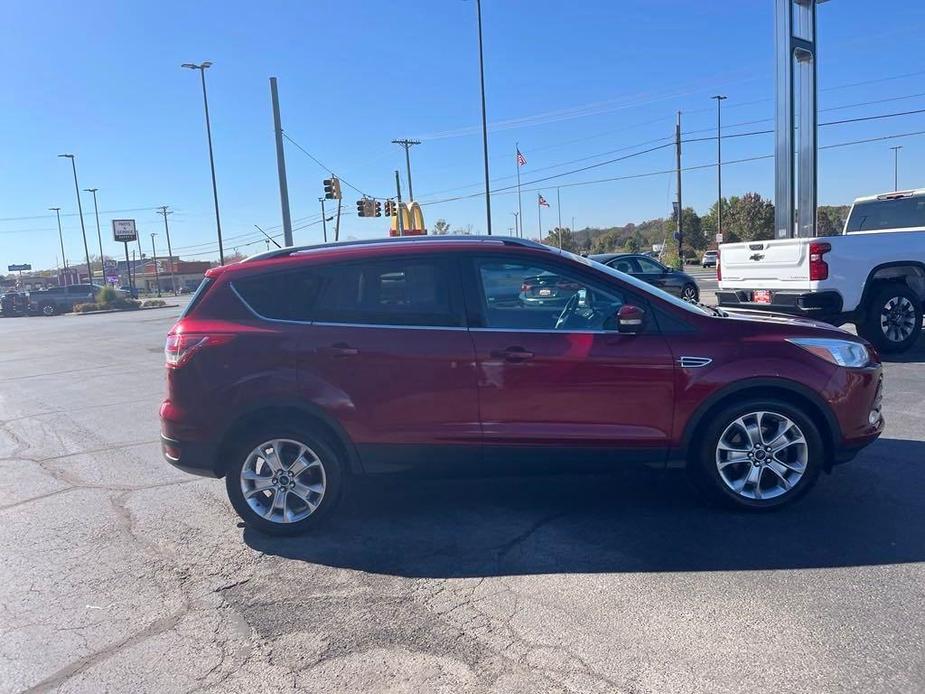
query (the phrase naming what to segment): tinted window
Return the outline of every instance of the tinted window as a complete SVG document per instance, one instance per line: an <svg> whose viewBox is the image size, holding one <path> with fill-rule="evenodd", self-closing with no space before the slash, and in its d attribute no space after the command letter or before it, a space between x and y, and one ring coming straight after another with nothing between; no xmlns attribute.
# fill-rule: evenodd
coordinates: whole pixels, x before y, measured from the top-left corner
<svg viewBox="0 0 925 694"><path fill-rule="evenodd" d="M623 297L615 290L596 286L579 277L555 267L485 259L476 262L480 282L483 322L485 327L516 330L520 329L569 330L574 331L612 329L616 311L624 302Z"/></svg>
<svg viewBox="0 0 925 694"><path fill-rule="evenodd" d="M631 258L616 258L608 264L619 272L623 272L629 274L634 274L638 272L638 267Z"/></svg>
<svg viewBox="0 0 925 694"><path fill-rule="evenodd" d="M846 228L846 232L851 232L925 226L925 197L911 197L892 200L875 200L856 204L850 214Z"/></svg>
<svg viewBox="0 0 925 694"><path fill-rule="evenodd" d="M261 275L239 279L233 282L234 287L251 309L262 317L281 320L310 321L312 316L311 312L318 295L321 279L316 271L308 269L296 271L284 272L271 272ZM205 280L191 302L195 303L209 280Z"/></svg>
<svg viewBox="0 0 925 694"><path fill-rule="evenodd" d="M322 271L322 287L315 316L318 321L332 322L418 326L460 326L461 322L458 312L452 309L449 266L444 261L413 258L328 267Z"/></svg>
<svg viewBox="0 0 925 694"><path fill-rule="evenodd" d="M658 263L647 258L640 257L635 259L640 267L642 273L649 274L656 274L664 272L665 268Z"/></svg>
<svg viewBox="0 0 925 694"><path fill-rule="evenodd" d="M67 288L69 294L83 296L93 293L93 289L91 285L85 284L87 285L72 285Z"/></svg>

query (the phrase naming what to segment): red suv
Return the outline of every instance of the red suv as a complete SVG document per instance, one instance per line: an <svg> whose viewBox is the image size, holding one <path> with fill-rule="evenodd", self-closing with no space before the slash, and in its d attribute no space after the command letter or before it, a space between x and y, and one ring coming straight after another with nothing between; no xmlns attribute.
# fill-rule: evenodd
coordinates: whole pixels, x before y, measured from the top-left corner
<svg viewBox="0 0 925 694"><path fill-rule="evenodd" d="M231 503L246 523L270 533L296 533L311 527L336 506L352 476L414 469L487 471L539 469L552 460L569 469L634 461L687 467L699 487L719 500L748 509L770 509L796 499L809 489L822 471L850 458L881 434L881 368L878 355L865 341L839 329L801 318L715 309L686 302L629 276L584 258L524 240L493 237L422 237L275 250L210 272L166 340L168 394L160 409L164 455L171 464L195 474L225 478ZM539 276L556 289L549 302L534 286Z"/></svg>

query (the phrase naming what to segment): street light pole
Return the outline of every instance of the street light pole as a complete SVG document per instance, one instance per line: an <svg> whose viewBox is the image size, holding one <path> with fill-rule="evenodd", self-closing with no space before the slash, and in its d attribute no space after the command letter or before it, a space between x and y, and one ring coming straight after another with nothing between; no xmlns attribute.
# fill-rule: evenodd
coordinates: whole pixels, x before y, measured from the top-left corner
<svg viewBox="0 0 925 694"><path fill-rule="evenodd" d="M168 266L170 269L171 281L171 285L174 295L177 296L177 290L175 273L174 269L172 251L167 215L171 213L166 205L158 208L158 212L163 216L168 249Z"/></svg>
<svg viewBox="0 0 925 694"><path fill-rule="evenodd" d="M901 145L897 146L891 147L894 155L894 191L898 191L898 157L899 151L904 147Z"/></svg>
<svg viewBox="0 0 925 694"><path fill-rule="evenodd" d="M95 216L98 235L98 240L101 263L101 274L102 278L101 285L105 286L106 283L104 258L102 245L100 225L98 208L97 195L98 188L92 188L83 190L86 192L91 192L93 196Z"/></svg>
<svg viewBox="0 0 925 694"><path fill-rule="evenodd" d="M481 5L481 0L476 0L477 12L480 79L481 99L482 129L485 188L487 231L488 236L492 234L492 227L490 197L489 163L488 148L487 125L484 70Z"/></svg>
<svg viewBox="0 0 925 694"><path fill-rule="evenodd" d="M200 71L208 142L213 194L217 231L219 256L220 264L224 266L224 257L217 188L211 132L210 118L209 113L205 77L205 70L212 66L211 61L206 61L200 64L186 63L181 65L181 67Z"/></svg>
<svg viewBox="0 0 925 694"><path fill-rule="evenodd" d="M77 176L75 160L75 155L71 154L62 154L58 157L70 159L71 161L79 214L88 273L88 281L92 286L92 266L90 260L82 211L82 205L79 193L80 191Z"/></svg>
<svg viewBox="0 0 925 694"><path fill-rule="evenodd" d="M722 189L721 148L721 102L728 97L721 95L716 95L710 98L716 99L717 105L717 182L718 190L717 213L717 233L722 235Z"/></svg>
<svg viewBox="0 0 925 694"><path fill-rule="evenodd" d="M67 263L64 251L63 235L60 217L60 207L53 207L51 208L47 208L51 211L55 211L56 213L59 234L59 238L62 256L62 262L65 273L68 270Z"/></svg>
<svg viewBox="0 0 925 694"><path fill-rule="evenodd" d="M153 265L155 276L155 280L157 292L157 296L161 298L161 291L159 281L159 274L157 264L157 259L155 241L156 233L152 232L151 234Z"/></svg>

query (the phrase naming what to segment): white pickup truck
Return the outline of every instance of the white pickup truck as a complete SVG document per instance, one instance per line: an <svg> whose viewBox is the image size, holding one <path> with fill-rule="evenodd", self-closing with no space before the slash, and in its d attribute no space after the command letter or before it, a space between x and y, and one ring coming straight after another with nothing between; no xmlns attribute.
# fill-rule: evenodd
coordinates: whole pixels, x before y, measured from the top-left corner
<svg viewBox="0 0 925 694"><path fill-rule="evenodd" d="M925 299L925 188L858 198L853 204L841 236L785 239L725 244L720 247L718 302L720 306L762 310L806 316L835 324L854 323L859 333L884 352L901 352L911 347L919 335Z"/></svg>

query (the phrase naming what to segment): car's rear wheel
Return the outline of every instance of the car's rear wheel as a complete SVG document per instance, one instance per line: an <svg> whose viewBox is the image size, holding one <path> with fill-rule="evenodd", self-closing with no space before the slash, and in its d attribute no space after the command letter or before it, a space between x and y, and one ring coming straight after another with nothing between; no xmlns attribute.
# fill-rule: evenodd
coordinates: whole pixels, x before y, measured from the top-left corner
<svg viewBox="0 0 925 694"><path fill-rule="evenodd" d="M329 515L340 500L344 480L343 463L324 438L310 431L280 427L262 427L260 431L230 448L231 461L226 471L226 486L229 498L238 515L250 526L269 534L282 535L295 535L313 528Z"/></svg>
<svg viewBox="0 0 925 694"><path fill-rule="evenodd" d="M922 323L922 309L920 299L907 285L896 282L885 284L874 292L863 317L858 326L858 332L877 347L881 352L888 353L902 352L911 347L918 337Z"/></svg>
<svg viewBox="0 0 925 694"><path fill-rule="evenodd" d="M40 312L45 316L54 316L57 312L57 307L53 304L43 304L40 308Z"/></svg>
<svg viewBox="0 0 925 694"><path fill-rule="evenodd" d="M779 507L795 500L807 492L816 481L823 465L825 451L818 428L803 410L786 402L773 399L750 399L745 402L732 405L711 416L700 440L695 460L691 461L691 471L698 486L712 498L728 506L754 510L765 510Z"/></svg>
<svg viewBox="0 0 925 694"><path fill-rule="evenodd" d="M681 293L681 298L687 301L696 302L699 300L699 292L696 285L689 283L683 286Z"/></svg>

